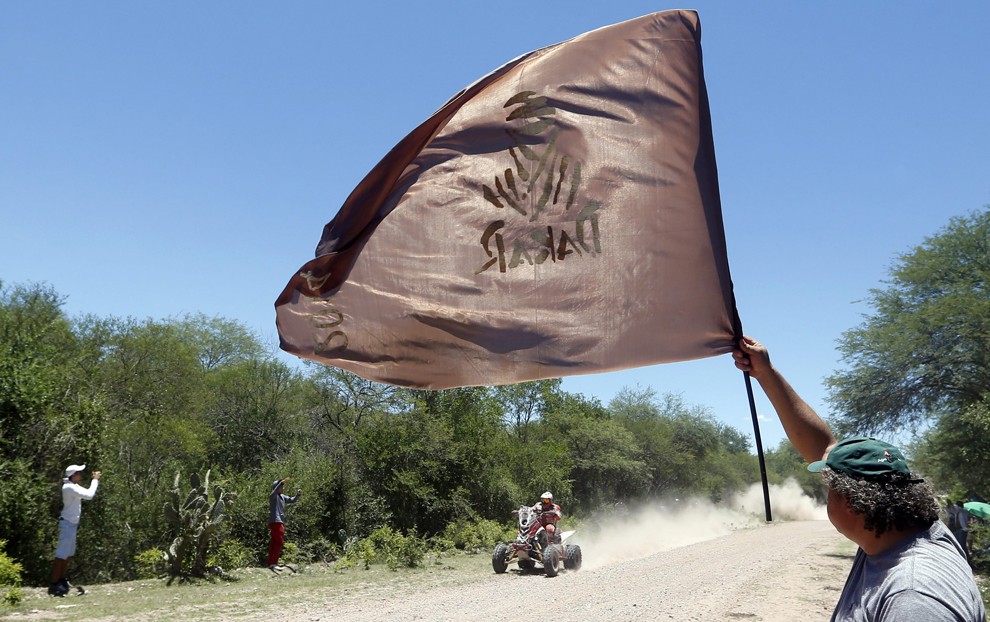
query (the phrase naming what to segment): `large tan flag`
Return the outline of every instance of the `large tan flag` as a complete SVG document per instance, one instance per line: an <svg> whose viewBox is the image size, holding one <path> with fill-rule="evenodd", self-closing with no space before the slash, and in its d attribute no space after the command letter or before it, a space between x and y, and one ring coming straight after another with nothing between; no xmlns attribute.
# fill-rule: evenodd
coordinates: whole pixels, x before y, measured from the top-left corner
<svg viewBox="0 0 990 622"><path fill-rule="evenodd" d="M375 381L427 389L510 383L708 357L731 351L736 317L726 254L708 104L702 69L699 18L693 11L667 11L606 27L519 57L466 88L399 143L355 189L325 229L315 257L293 276L275 304L282 348L297 355L339 367Z"/></svg>

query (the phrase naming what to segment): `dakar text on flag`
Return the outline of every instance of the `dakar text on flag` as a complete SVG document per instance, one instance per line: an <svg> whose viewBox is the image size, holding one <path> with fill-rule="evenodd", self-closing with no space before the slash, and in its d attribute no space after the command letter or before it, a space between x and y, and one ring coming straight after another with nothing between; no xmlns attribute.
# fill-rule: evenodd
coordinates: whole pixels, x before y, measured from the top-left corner
<svg viewBox="0 0 990 622"><path fill-rule="evenodd" d="M397 145L354 190L324 231L314 259L297 271L275 303L282 349L384 383L428 389L502 384L700 358L730 352L737 323L726 254L707 94L703 77L698 14L691 11L665 11L607 27L519 57L467 87Z"/></svg>

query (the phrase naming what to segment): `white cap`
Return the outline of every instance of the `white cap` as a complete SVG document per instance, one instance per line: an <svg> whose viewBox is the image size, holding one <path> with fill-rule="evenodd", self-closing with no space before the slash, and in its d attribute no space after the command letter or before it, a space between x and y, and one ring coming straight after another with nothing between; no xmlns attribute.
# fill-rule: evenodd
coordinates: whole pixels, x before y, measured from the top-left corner
<svg viewBox="0 0 990 622"><path fill-rule="evenodd" d="M74 464L67 467L65 471L65 477L70 477L74 474L78 472L86 470L86 465L78 465Z"/></svg>

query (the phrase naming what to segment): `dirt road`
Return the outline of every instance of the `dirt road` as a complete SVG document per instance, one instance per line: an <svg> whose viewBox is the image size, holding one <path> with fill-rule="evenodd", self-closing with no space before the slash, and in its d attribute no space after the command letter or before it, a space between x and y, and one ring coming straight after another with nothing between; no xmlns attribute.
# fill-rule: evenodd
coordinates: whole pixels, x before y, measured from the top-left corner
<svg viewBox="0 0 990 622"><path fill-rule="evenodd" d="M536 617L571 622L614 620L666 620L689 621L748 620L768 622L828 621L852 561L855 547L838 534L827 521L798 521L763 525L631 560L595 567L590 562L591 550L585 554L586 568L550 579L539 575L521 574L513 570L503 575L488 574L465 585L398 590L391 593L322 599L317 595L281 608L280 617L295 622L311 622L335 620L388 622L483 621Z"/></svg>

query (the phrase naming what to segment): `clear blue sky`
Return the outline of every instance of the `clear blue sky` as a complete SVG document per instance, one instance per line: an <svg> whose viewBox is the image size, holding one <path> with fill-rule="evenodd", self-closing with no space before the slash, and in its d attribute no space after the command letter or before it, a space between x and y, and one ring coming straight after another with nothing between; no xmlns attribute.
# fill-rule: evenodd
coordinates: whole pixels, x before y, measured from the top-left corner
<svg viewBox="0 0 990 622"><path fill-rule="evenodd" d="M47 282L67 298L68 313L161 318L199 312L238 320L274 344L274 301L292 273L311 257L322 228L357 183L394 144L464 86L515 56L609 24L667 8L695 8L700 14L730 262L743 328L769 345L775 362L813 406L828 415L822 378L842 367L834 342L870 309L860 301L887 276L890 264L958 216L990 204L990 2L743 2L731 0L667 6L640 2L423 2L5 2L0 7L0 277L6 283ZM608 401L624 385L673 392L743 432L752 433L742 376L726 357L565 380L565 389ZM775 445L784 435L767 402L758 400L764 445Z"/></svg>

